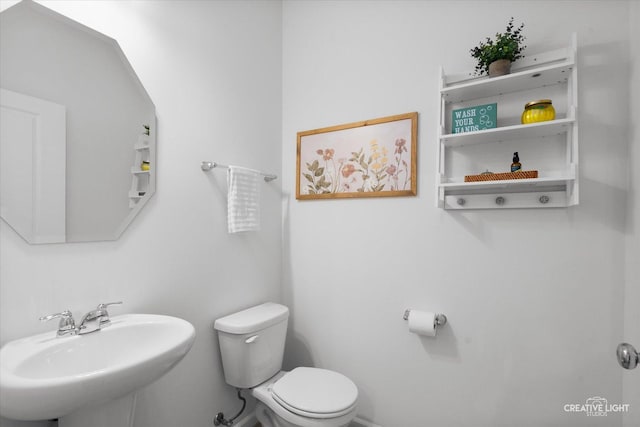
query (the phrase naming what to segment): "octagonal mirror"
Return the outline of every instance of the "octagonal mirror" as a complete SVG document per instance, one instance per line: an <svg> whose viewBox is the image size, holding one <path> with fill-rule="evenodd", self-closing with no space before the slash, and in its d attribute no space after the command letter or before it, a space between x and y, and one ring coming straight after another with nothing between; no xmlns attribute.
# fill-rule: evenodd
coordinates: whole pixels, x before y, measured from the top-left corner
<svg viewBox="0 0 640 427"><path fill-rule="evenodd" d="M0 213L3 220L30 244L117 240L155 192L156 162L156 128L155 107L117 42L109 37L29 0L25 0L0 12Z"/></svg>

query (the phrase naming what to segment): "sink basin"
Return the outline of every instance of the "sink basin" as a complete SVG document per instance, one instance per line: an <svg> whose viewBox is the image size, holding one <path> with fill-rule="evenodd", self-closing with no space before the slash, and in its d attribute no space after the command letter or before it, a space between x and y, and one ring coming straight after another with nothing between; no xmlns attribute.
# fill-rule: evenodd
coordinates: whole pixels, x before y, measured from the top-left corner
<svg viewBox="0 0 640 427"><path fill-rule="evenodd" d="M161 377L182 359L190 349L195 337L194 327L185 320L168 316L144 314L130 314L112 317L110 326L90 334L61 337L57 337L54 331L9 342L0 349L0 415L17 420L38 420L60 418L91 405L98 405L129 394Z"/></svg>

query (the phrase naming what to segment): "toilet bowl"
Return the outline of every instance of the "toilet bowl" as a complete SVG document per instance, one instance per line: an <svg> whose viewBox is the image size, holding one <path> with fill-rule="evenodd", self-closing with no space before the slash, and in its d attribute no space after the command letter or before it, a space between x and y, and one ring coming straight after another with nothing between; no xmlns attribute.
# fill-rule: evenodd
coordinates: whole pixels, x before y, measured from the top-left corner
<svg viewBox="0 0 640 427"><path fill-rule="evenodd" d="M256 416L264 427L340 427L347 426L356 415L358 390L354 383L343 375L329 370L314 368L303 367L296 368L290 372L283 371L253 389L252 394L258 401Z"/></svg>
<svg viewBox="0 0 640 427"><path fill-rule="evenodd" d="M307 367L296 368L289 372L281 371L289 311L287 307L273 303L265 303L215 320L214 327L218 334L225 381L236 388L252 390L252 395L258 400L256 415L263 427L346 427L356 415L358 392L356 385L346 376L330 370Z"/></svg>

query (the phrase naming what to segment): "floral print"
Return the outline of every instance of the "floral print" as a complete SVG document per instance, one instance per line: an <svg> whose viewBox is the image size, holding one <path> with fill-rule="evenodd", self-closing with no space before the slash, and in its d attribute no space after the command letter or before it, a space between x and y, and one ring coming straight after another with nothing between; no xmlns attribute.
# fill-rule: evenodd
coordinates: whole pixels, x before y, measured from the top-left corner
<svg viewBox="0 0 640 427"><path fill-rule="evenodd" d="M306 170L301 172L306 182L303 193L310 194L325 194L351 192L374 192L406 190L410 185L411 173L409 165L404 157L407 152L406 140L402 138L396 138L394 144L382 144L376 139L372 139L358 150L351 152L348 157L335 159L336 150L332 147L318 148L314 153L318 156L312 161L305 162ZM389 157L388 145L394 148L393 157Z"/></svg>

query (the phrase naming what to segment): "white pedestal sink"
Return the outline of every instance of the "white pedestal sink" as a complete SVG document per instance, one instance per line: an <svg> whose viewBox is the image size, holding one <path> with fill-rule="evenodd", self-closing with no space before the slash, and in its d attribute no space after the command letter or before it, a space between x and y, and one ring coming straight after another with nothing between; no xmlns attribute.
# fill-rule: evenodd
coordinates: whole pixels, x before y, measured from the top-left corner
<svg viewBox="0 0 640 427"><path fill-rule="evenodd" d="M169 316L140 314L129 314L111 318L111 325L101 330L89 334L64 337L56 337L55 331L9 342L0 349L0 415L17 420L41 420L59 418L60 427L128 427L132 425L135 406L135 391L158 379L179 362L191 348L195 337L194 327L185 320Z"/></svg>

